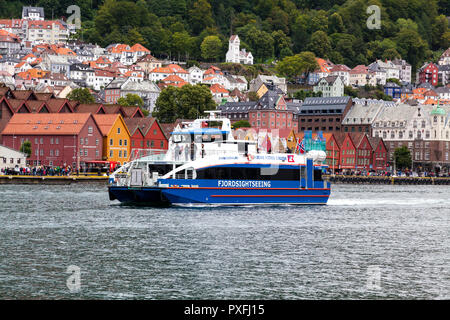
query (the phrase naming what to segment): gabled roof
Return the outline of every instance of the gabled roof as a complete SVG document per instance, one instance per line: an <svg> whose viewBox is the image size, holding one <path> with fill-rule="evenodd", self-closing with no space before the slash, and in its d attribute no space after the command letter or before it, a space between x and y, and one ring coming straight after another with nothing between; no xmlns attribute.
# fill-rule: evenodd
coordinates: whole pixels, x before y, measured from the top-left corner
<svg viewBox="0 0 450 320"><path fill-rule="evenodd" d="M25 110L27 110L29 114L31 111L25 103L27 101L23 99L7 99L6 101L14 112L14 113L18 113L22 108L23 107L25 107Z"/></svg>
<svg viewBox="0 0 450 320"><path fill-rule="evenodd" d="M91 116L90 114L49 113L34 113L30 114L14 114L5 128L2 133L4 135L10 134L43 135L74 135L79 133Z"/></svg>
<svg viewBox="0 0 450 320"><path fill-rule="evenodd" d="M26 101L26 105L27 105L29 110L33 113L39 113L44 106L46 106L46 102L41 100L28 100L30 101ZM51 111L47 108L47 109L49 112Z"/></svg>
<svg viewBox="0 0 450 320"><path fill-rule="evenodd" d="M155 57L150 54L147 54L141 57L137 60L137 63L142 62L146 62L157 61L159 60L155 58Z"/></svg>
<svg viewBox="0 0 450 320"><path fill-rule="evenodd" d="M345 139L347 136L347 134L342 132L337 132L333 133L334 140L335 140L339 148L341 148Z"/></svg>
<svg viewBox="0 0 450 320"><path fill-rule="evenodd" d="M49 99L47 102L48 107L50 112L53 113L59 113L66 105L69 110L71 114L73 111L72 106L69 102L69 100L61 98L56 98L52 99Z"/></svg>
<svg viewBox="0 0 450 320"><path fill-rule="evenodd" d="M36 97L33 91L31 90L12 90L11 92L13 97L16 99L23 100L36 99Z"/></svg>
<svg viewBox="0 0 450 320"><path fill-rule="evenodd" d="M120 114L96 114L92 116L94 117L94 119L98 126L101 132L104 137L108 136L113 126L116 122L117 121L121 121L129 135L130 133L123 119Z"/></svg>
<svg viewBox="0 0 450 320"><path fill-rule="evenodd" d="M349 134L356 148L359 148L363 140L366 135L365 133L359 132L351 132Z"/></svg>
<svg viewBox="0 0 450 320"><path fill-rule="evenodd" d="M137 43L135 44L131 47L131 50L134 52L146 52L150 53L150 50L149 50L140 44L138 43Z"/></svg>
<svg viewBox="0 0 450 320"><path fill-rule="evenodd" d="M383 140L379 137L372 137L368 136L369 143L371 144L373 150L377 150L376 149L380 143L383 143L384 144Z"/></svg>
<svg viewBox="0 0 450 320"><path fill-rule="evenodd" d="M169 75L169 76L161 80L163 82L175 82L173 83L185 82L182 78L176 75Z"/></svg>
<svg viewBox="0 0 450 320"><path fill-rule="evenodd" d="M121 111L121 106L117 104L106 104L103 106L106 114L122 114L120 115L124 116L122 109Z"/></svg>
<svg viewBox="0 0 450 320"><path fill-rule="evenodd" d="M0 87L0 96L4 96L10 93L12 93L11 89L8 87Z"/></svg>
<svg viewBox="0 0 450 320"><path fill-rule="evenodd" d="M139 107L135 106L121 106L121 109L124 115L124 118L134 118L137 113L139 117L143 117L144 116L142 112Z"/></svg>
<svg viewBox="0 0 450 320"><path fill-rule="evenodd" d="M368 67L367 67L364 65L357 65L357 66L353 68L353 69L348 72L351 74L367 74L368 72Z"/></svg>
<svg viewBox="0 0 450 320"><path fill-rule="evenodd" d="M349 72L351 70L348 66L341 64L337 64L339 65L334 65L330 70L330 72Z"/></svg>
<svg viewBox="0 0 450 320"><path fill-rule="evenodd" d="M139 130L144 137L147 135L150 129L156 121L161 131L165 137L167 140L167 138L163 130L157 121L156 118L150 117L146 117L142 118L132 118L124 119L125 122L129 130L131 135L132 135L137 131L135 130Z"/></svg>
<svg viewBox="0 0 450 320"><path fill-rule="evenodd" d="M219 84L213 84L212 86L211 84L210 91L213 93L229 93L227 89L221 85Z"/></svg>
<svg viewBox="0 0 450 320"><path fill-rule="evenodd" d="M174 73L172 69L167 67L157 67L150 71L150 73L168 73L166 74Z"/></svg>
<svg viewBox="0 0 450 320"><path fill-rule="evenodd" d="M87 113L98 114L102 112L103 111L104 113L103 105L100 103L94 103L92 104L80 104L76 106L74 110L75 110L76 113Z"/></svg>
<svg viewBox="0 0 450 320"><path fill-rule="evenodd" d="M44 101L48 101L49 99L56 98L53 93L39 93L35 92L35 95L38 100Z"/></svg>
<svg viewBox="0 0 450 320"><path fill-rule="evenodd" d="M169 64L167 67L171 69L172 71L173 69L173 72L177 73L181 73L188 74L188 72L178 65L176 64Z"/></svg>
<svg viewBox="0 0 450 320"><path fill-rule="evenodd" d="M321 78L318 82L318 83L323 80L322 79L326 81L328 85L332 85L336 82L338 78L341 78L338 76L326 76L328 77Z"/></svg>

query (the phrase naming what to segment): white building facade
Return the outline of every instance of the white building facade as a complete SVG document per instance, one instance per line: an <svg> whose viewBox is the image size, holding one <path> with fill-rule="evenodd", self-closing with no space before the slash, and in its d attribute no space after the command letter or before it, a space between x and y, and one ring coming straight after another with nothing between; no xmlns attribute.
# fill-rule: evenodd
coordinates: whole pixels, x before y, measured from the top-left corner
<svg viewBox="0 0 450 320"><path fill-rule="evenodd" d="M237 63L247 64L252 65L253 63L253 57L251 53L252 52L248 52L244 49L240 50L240 40L238 36L239 35L232 35L229 40L229 48L227 53L226 54L226 62Z"/></svg>

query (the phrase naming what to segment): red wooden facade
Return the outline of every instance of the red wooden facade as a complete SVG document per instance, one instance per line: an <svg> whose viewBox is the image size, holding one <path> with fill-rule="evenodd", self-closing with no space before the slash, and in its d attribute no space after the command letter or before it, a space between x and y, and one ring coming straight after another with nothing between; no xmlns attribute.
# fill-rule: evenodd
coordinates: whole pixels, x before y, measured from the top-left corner
<svg viewBox="0 0 450 320"><path fill-rule="evenodd" d="M156 118L126 118L125 122L130 132L131 138L131 153L133 153L133 149L155 149L168 150L168 139L165 134Z"/></svg>
<svg viewBox="0 0 450 320"><path fill-rule="evenodd" d="M89 161L102 159L102 135L93 117L89 114L15 114L8 123L3 132L3 144L8 147L18 150L23 142L29 140L31 143L32 152L27 161L30 166L68 166L75 167L84 166L84 162Z"/></svg>

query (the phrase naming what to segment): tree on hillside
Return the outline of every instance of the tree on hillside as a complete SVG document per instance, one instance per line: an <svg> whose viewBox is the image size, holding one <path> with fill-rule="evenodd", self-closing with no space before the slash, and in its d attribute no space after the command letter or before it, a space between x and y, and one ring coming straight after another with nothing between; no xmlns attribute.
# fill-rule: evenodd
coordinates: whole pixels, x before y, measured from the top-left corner
<svg viewBox="0 0 450 320"><path fill-rule="evenodd" d="M321 31L316 31L316 32L312 34L310 42L308 46L308 49L313 52L316 56L323 58L328 58L328 56L331 51L331 44L329 38L325 32Z"/></svg>
<svg viewBox="0 0 450 320"><path fill-rule="evenodd" d="M290 79L293 79L300 76L302 74L311 72L315 70L319 67L316 60L315 55L311 52L306 51L293 56L285 57L282 61L278 62L277 67L277 71L282 75Z"/></svg>
<svg viewBox="0 0 450 320"><path fill-rule="evenodd" d="M88 88L75 88L68 94L66 98L73 101L77 101L83 104L88 104L95 103L95 99Z"/></svg>
<svg viewBox="0 0 450 320"><path fill-rule="evenodd" d="M205 37L201 44L201 53L202 57L206 60L219 60L221 56L222 48L222 43L219 37L215 36L209 36Z"/></svg>
<svg viewBox="0 0 450 320"><path fill-rule="evenodd" d="M136 106L143 107L144 105L144 101L139 95L135 94L128 94L124 97L122 97L118 99L117 103L123 106Z"/></svg>
<svg viewBox="0 0 450 320"><path fill-rule="evenodd" d="M207 86L198 84L194 85L187 84L180 88L172 86L170 86L162 90L156 102L153 116L163 123L171 123L178 119L195 119L198 117L203 115L204 111L217 109L210 90Z"/></svg>
<svg viewBox="0 0 450 320"><path fill-rule="evenodd" d="M206 0L197 0L193 5L192 9L189 12L190 21L194 34L198 34L206 28L214 26L214 21L213 17L210 3Z"/></svg>
<svg viewBox="0 0 450 320"><path fill-rule="evenodd" d="M144 102L144 101L139 95L135 94L128 94L124 97L119 98L117 102L119 105L126 106L136 106L140 107L141 111L143 112L144 116L148 116L149 115L149 111L143 108L145 103Z"/></svg>
<svg viewBox="0 0 450 320"><path fill-rule="evenodd" d="M412 71L414 72L421 62L422 63L427 56L429 50L426 41L424 41L416 31L408 29L402 29L397 35L395 39L397 44L397 49L401 56L405 59L410 63L412 67Z"/></svg>

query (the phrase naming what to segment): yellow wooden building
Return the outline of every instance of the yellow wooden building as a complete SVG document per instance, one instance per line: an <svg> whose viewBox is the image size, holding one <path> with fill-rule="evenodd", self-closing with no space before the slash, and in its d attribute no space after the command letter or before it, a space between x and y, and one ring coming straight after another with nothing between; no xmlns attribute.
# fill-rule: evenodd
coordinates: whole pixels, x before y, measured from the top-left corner
<svg viewBox="0 0 450 320"><path fill-rule="evenodd" d="M121 115L119 114L97 114L93 116L98 125L103 136L103 155L102 159L106 161L116 161L122 164L129 161L130 156L131 142L130 133Z"/></svg>

